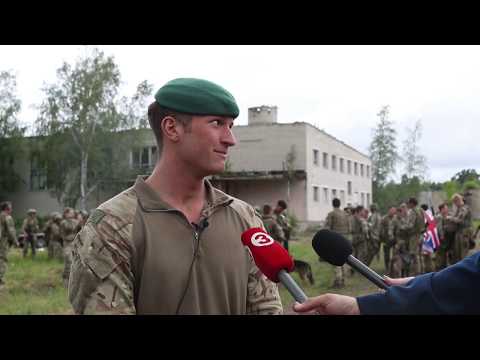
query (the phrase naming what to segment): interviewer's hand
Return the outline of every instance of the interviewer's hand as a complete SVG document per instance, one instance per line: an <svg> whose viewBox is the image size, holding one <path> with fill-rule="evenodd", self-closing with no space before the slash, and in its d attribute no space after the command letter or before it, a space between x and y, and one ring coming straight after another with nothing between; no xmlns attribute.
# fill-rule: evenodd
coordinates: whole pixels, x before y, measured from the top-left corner
<svg viewBox="0 0 480 360"><path fill-rule="evenodd" d="M293 306L293 310L299 313L304 313L326 315L359 315L359 307L356 298L348 296L327 293L327 294L308 299L304 304L296 304Z"/></svg>
<svg viewBox="0 0 480 360"><path fill-rule="evenodd" d="M385 275L384 278L387 284L395 286L396 285L404 285L414 278L415 277L397 278L391 278Z"/></svg>

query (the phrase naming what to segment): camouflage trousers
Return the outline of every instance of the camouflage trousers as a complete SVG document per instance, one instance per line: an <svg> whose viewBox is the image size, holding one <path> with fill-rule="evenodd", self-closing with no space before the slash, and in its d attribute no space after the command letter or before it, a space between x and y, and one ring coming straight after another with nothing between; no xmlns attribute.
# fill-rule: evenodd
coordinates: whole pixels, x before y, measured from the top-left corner
<svg viewBox="0 0 480 360"><path fill-rule="evenodd" d="M1 239L0 237L0 285L3 281L3 278L6 272L7 268L7 261L8 245L8 241L5 239Z"/></svg>
<svg viewBox="0 0 480 360"><path fill-rule="evenodd" d="M434 271L433 254L428 254L422 253L420 256L420 262L421 260L420 267L420 272L423 273L427 273L432 272Z"/></svg>
<svg viewBox="0 0 480 360"><path fill-rule="evenodd" d="M336 266L335 268L335 272L334 287L335 285L340 286L344 286L345 282L346 266L347 265L342 265L344 266Z"/></svg>
<svg viewBox="0 0 480 360"><path fill-rule="evenodd" d="M392 251L393 247L391 244L383 243L382 245L383 249L384 263L385 268L385 272L390 272L391 256Z"/></svg>
<svg viewBox="0 0 480 360"><path fill-rule="evenodd" d="M23 257L26 257L28 253L28 248L31 247L32 258L33 257L35 257L36 253L36 236L32 234L27 234L27 235L24 240L23 249Z"/></svg>
<svg viewBox="0 0 480 360"><path fill-rule="evenodd" d="M48 258L50 259L54 258L56 259L63 260L63 250L62 245L60 242L56 241L49 241L48 248Z"/></svg>
<svg viewBox="0 0 480 360"><path fill-rule="evenodd" d="M370 266L370 265L374 258L379 252L380 248L380 244L378 240L374 239L370 239L367 243L367 255L365 261L366 266Z"/></svg>
<svg viewBox="0 0 480 360"><path fill-rule="evenodd" d="M360 242L355 242L351 245L353 245L353 256L357 258L359 260L365 263L368 257L368 246L367 241L362 241Z"/></svg>
<svg viewBox="0 0 480 360"><path fill-rule="evenodd" d="M418 252L414 250L410 251L407 249L405 240L398 240L393 249L393 253L391 262L390 267L390 276L395 278L398 277L404 277L413 276L419 273L419 259Z"/></svg>
<svg viewBox="0 0 480 360"><path fill-rule="evenodd" d="M465 229L456 231L454 241L452 248L452 265L459 261L463 259L467 256L469 249L469 241L471 234L469 229Z"/></svg>
<svg viewBox="0 0 480 360"><path fill-rule="evenodd" d="M440 246L435 253L435 271L441 270L450 265L449 258L453 250L452 248L455 238L455 232L445 232L444 238L441 241Z"/></svg>
<svg viewBox="0 0 480 360"><path fill-rule="evenodd" d="M64 261L64 270L62 276L63 279L65 283L65 286L68 286L68 283L70 272L72 261L72 253L73 247L72 242L66 242L64 245L63 249Z"/></svg>

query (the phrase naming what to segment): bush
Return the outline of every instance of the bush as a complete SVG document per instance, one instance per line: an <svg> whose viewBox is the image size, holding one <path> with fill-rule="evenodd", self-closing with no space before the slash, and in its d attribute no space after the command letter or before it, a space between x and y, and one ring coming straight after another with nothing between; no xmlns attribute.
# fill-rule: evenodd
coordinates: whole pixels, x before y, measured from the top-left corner
<svg viewBox="0 0 480 360"><path fill-rule="evenodd" d="M480 185L478 181L474 180L467 180L463 185L463 189L464 191L478 189L480 188Z"/></svg>

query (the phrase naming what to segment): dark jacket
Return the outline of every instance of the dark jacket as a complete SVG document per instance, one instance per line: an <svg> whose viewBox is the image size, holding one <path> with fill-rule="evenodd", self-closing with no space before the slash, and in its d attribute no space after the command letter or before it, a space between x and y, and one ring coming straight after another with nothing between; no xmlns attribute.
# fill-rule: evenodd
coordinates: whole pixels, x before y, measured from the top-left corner
<svg viewBox="0 0 480 360"><path fill-rule="evenodd" d="M480 251L461 261L438 272L421 275L416 277L404 286L392 286L385 292L358 297L357 300L361 314L370 315L393 314L480 314Z"/></svg>

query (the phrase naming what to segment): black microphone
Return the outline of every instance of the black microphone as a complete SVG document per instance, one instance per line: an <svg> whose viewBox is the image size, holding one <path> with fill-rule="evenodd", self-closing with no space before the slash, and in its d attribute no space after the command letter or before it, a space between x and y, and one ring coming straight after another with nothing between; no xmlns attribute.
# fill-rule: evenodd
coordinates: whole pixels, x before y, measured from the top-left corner
<svg viewBox="0 0 480 360"><path fill-rule="evenodd" d="M323 259L329 263L336 266L341 266L346 263L365 277L377 286L383 289L387 289L389 286L382 277L362 262L352 255L352 245L345 237L338 233L326 229L322 229L316 233L312 240L312 246L317 254Z"/></svg>

